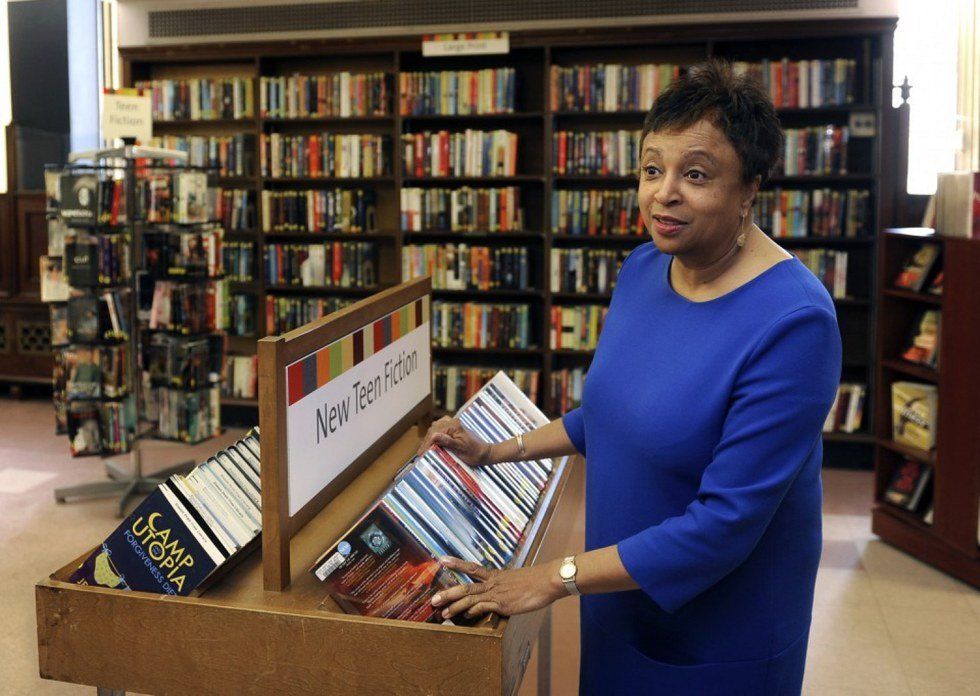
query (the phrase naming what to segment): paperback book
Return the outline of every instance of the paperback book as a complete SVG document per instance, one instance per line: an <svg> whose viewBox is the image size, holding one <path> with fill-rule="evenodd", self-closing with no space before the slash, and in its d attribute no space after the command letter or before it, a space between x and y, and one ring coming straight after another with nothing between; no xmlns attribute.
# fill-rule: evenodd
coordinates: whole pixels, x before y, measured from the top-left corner
<svg viewBox="0 0 980 696"><path fill-rule="evenodd" d="M895 281L895 287L918 292L922 290L940 257L940 246L928 243L922 245L908 257Z"/></svg>
<svg viewBox="0 0 980 696"><path fill-rule="evenodd" d="M935 434L937 418L938 391L935 385L907 382L896 382L891 385L893 438L897 442L928 451L935 447Z"/></svg>
<svg viewBox="0 0 980 696"><path fill-rule="evenodd" d="M941 314L939 310L925 310L919 314L912 334L910 343L902 354L902 358L907 361L921 364L933 368L937 368L939 350Z"/></svg>
<svg viewBox="0 0 980 696"><path fill-rule="evenodd" d="M95 549L69 578L72 583L161 594L186 596L199 587L226 563L248 551L261 529L259 438L257 429L199 465L190 474L172 476L145 499L130 516Z"/></svg>
<svg viewBox="0 0 980 696"><path fill-rule="evenodd" d="M912 459L906 458L895 472L887 490L884 495L885 501L902 508L914 512L922 506L926 489L931 481L932 469L928 464Z"/></svg>
<svg viewBox="0 0 980 696"><path fill-rule="evenodd" d="M494 569L521 566L541 516L541 503L556 467L552 460L513 462L471 468L440 447L433 447L407 463L390 486L345 535L326 550L309 570L326 585L332 599L348 613L432 623L444 622L429 601L441 589L470 581L467 577L443 567L437 559L452 555ZM503 372L499 372L460 409L456 417L478 438L486 442L500 442L543 425L549 421Z"/></svg>

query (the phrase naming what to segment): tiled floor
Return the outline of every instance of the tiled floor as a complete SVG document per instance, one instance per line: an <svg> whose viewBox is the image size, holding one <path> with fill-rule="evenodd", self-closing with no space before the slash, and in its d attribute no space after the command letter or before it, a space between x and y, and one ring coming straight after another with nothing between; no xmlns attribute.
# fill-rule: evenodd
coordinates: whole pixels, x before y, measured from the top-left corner
<svg viewBox="0 0 980 696"><path fill-rule="evenodd" d="M871 480L869 473L829 470L825 472L824 552L819 573L804 693L818 696L915 695L951 695L980 694L980 593L883 544L871 534L868 514ZM38 679L33 584L100 539L117 524L112 500L55 505L51 489L99 478L103 466L98 458L70 459L65 438L53 436L53 417L49 403L42 400L13 401L0 397L0 574L5 622L0 637L0 694L92 693L92 689ZM578 651L577 604L569 598L556 604L553 614L552 694L562 695L576 693ZM153 441L147 446L146 467L149 471L189 458L199 459L237 437L241 431L230 431L221 438L193 448ZM528 696L536 692L537 656L533 656L520 694ZM583 520L580 514L573 541L576 548L582 545Z"/></svg>

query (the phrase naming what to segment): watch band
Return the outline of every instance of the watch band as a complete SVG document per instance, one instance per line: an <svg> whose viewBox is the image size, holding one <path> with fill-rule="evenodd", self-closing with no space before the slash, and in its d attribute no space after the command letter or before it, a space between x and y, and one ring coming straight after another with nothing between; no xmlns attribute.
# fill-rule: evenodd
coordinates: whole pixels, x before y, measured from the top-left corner
<svg viewBox="0 0 980 696"><path fill-rule="evenodd" d="M517 438L518 452L521 457L524 457L526 454L524 439L524 433L518 433Z"/></svg>
<svg viewBox="0 0 980 696"><path fill-rule="evenodd" d="M575 579L577 572L577 566L575 563L575 555L569 556L564 559L561 566L563 568L568 565L572 565L573 571L567 578L563 572L559 575L566 589L570 595L580 595L581 593L578 588Z"/></svg>

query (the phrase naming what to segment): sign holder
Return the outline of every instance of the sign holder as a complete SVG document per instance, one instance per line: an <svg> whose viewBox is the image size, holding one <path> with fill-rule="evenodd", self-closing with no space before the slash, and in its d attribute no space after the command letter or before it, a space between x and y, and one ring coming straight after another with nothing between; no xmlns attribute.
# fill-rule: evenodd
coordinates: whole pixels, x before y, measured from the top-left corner
<svg viewBox="0 0 980 696"><path fill-rule="evenodd" d="M289 455L287 448L285 367L419 299L429 300L430 282L425 279L400 285L279 338L268 340L260 346L260 389L263 516L263 559L252 554L197 596L177 597L72 584L67 580L91 549L36 584L39 669L43 678L97 686L101 692L129 690L144 693L284 694L433 693L512 695L519 689L534 644L540 637L539 692L546 694L550 667L550 613L547 609L507 618L493 616L473 627L389 620L344 613L308 569L325 547L344 533L390 483L415 452L423 433L414 426L430 422L432 405L429 383L414 406L395 412L396 424L368 443L342 475L319 490L293 515L288 514ZM584 487L584 467L578 458L557 460L551 480L543 495L527 548L526 564L565 555Z"/></svg>

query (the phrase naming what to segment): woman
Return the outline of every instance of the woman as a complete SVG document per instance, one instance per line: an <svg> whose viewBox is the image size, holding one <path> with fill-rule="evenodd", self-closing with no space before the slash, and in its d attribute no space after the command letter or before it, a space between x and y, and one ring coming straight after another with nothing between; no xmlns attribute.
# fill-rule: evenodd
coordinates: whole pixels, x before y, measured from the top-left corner
<svg viewBox="0 0 980 696"><path fill-rule="evenodd" d="M639 204L653 243L642 244L624 262L584 389L581 407L522 438L486 446L449 418L433 424L422 448L438 443L471 465L586 453L586 551L563 568L561 559L532 567L494 572L452 558L445 561L478 581L446 591L432 600L449 616L493 611L507 615L539 609L570 593L581 592L582 693L731 694L798 694L801 688L816 572L821 548L821 428L837 388L842 353L833 302L815 276L750 222L753 199L781 153L782 136L772 104L758 87L720 62L696 67L663 92L646 118L641 138Z"/></svg>

